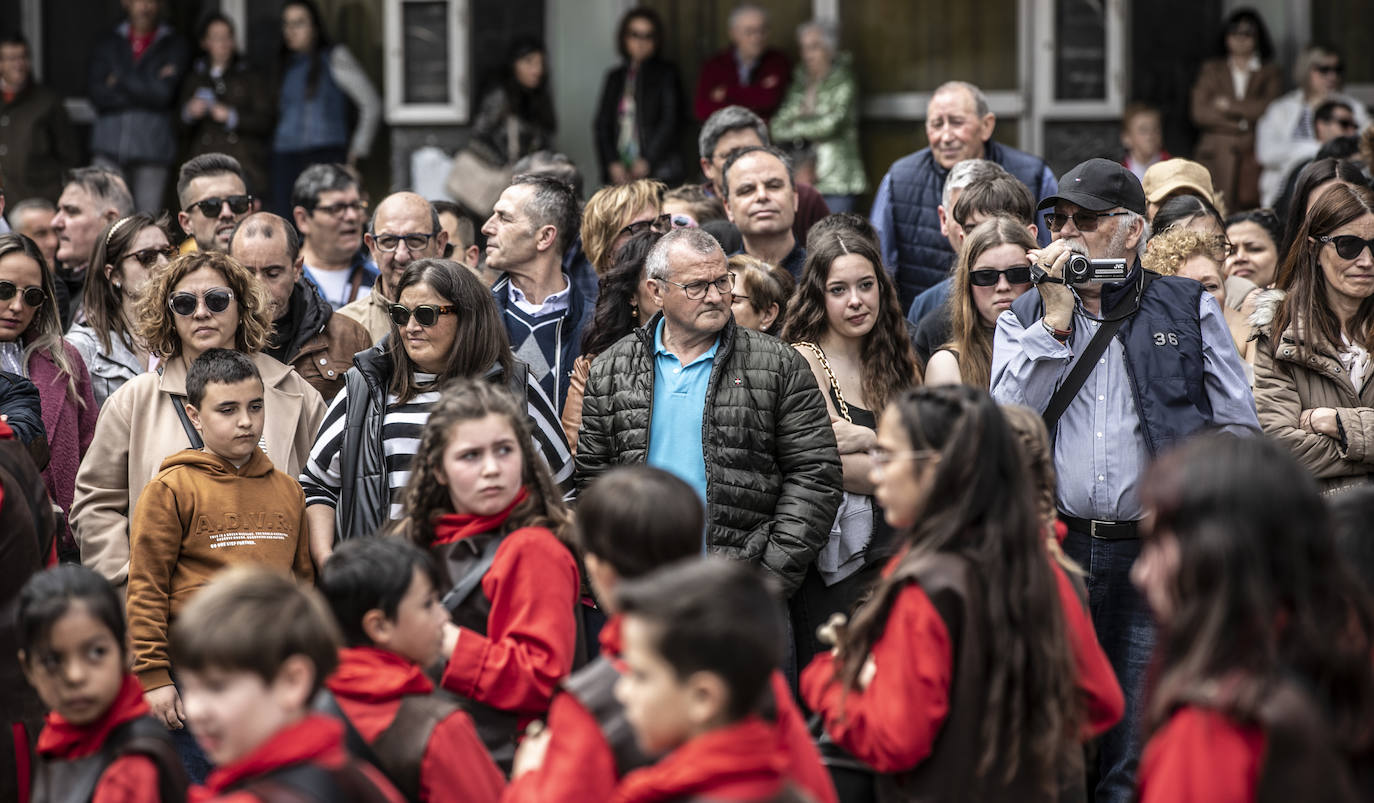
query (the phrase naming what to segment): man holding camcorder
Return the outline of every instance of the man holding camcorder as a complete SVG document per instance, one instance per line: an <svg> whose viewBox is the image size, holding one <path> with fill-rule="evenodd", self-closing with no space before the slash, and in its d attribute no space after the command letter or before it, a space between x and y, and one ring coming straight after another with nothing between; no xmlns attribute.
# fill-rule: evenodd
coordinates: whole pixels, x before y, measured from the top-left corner
<svg viewBox="0 0 1374 803"><path fill-rule="evenodd" d="M1060 516L1069 530L1063 549L1088 572L1089 603L1096 630L1126 695L1126 717L1103 737L1096 773L1096 801L1129 801L1140 751L1140 721L1144 682L1155 635L1147 606L1128 578L1140 546L1137 528L1143 513L1137 487L1149 459L1197 431L1218 427L1243 434L1259 431L1252 395L1219 306L1197 281L1145 272L1138 262L1148 236L1145 196L1138 180L1125 167L1104 159L1091 159L1062 176L1057 193L1040 202L1054 240L1045 249L1028 252L1038 293L1025 293L996 323L991 392L1000 403L1025 405L1043 413L1054 441Z"/></svg>

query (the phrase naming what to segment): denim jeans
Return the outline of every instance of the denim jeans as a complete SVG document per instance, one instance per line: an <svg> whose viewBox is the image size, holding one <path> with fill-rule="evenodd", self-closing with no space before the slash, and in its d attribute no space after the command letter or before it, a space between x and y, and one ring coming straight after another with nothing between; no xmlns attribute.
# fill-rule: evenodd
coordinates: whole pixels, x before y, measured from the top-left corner
<svg viewBox="0 0 1374 803"><path fill-rule="evenodd" d="M1144 599L1130 582L1129 573L1141 547L1140 539L1116 540L1096 539L1085 533L1070 530L1063 545L1065 553L1089 573L1086 582L1092 620L1102 647L1116 674L1125 696L1125 713L1121 721L1101 737L1096 769L1089 767L1090 780L1095 778L1095 792L1089 797L1096 803L1126 803L1132 799L1138 763L1143 746L1142 725L1146 674L1151 658L1155 636L1153 620Z"/></svg>

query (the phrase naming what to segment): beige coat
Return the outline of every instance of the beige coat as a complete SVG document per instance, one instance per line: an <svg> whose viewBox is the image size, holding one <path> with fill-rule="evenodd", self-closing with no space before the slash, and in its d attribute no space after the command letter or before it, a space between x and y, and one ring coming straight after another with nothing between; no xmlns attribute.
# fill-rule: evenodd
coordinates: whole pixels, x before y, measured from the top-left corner
<svg viewBox="0 0 1374 803"><path fill-rule="evenodd" d="M393 325L389 312L391 302L382 296L374 285L373 292L364 298L355 300L337 310L337 314L353 319L363 326L371 338L374 345L392 331Z"/></svg>
<svg viewBox="0 0 1374 803"><path fill-rule="evenodd" d="M1340 349L1326 343L1320 345L1312 356L1300 359L1292 325L1276 341L1272 334L1272 321L1284 295L1279 291L1267 291L1258 303L1253 319L1258 338L1256 343L1254 397L1262 431L1289 447L1297 459L1316 476L1324 491L1369 482L1374 469L1374 378L1366 375L1357 394L1337 355ZM1345 436L1343 440L1303 429L1299 421L1303 411L1322 407L1335 408Z"/></svg>
<svg viewBox="0 0 1374 803"><path fill-rule="evenodd" d="M105 577L120 590L127 582L129 559L129 520L144 486L156 476L165 457L191 446L170 396L185 393L186 366L180 358L167 363L163 374L145 373L129 381L108 398L98 417L95 435L76 476L75 497L71 513L71 526L81 552L82 563ZM278 469L293 477L299 475L326 409L320 394L293 369L262 353L251 355L264 381L266 418L263 439L267 456Z"/></svg>

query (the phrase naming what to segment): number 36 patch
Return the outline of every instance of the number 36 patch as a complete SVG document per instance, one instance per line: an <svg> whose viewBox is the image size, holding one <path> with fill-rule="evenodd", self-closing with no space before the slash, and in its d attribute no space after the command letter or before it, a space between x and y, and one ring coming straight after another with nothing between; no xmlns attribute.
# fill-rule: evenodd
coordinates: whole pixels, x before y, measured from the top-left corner
<svg viewBox="0 0 1374 803"><path fill-rule="evenodd" d="M1156 332L1152 334L1155 346L1163 346L1167 345L1174 346L1178 346L1179 342L1175 333L1171 332Z"/></svg>

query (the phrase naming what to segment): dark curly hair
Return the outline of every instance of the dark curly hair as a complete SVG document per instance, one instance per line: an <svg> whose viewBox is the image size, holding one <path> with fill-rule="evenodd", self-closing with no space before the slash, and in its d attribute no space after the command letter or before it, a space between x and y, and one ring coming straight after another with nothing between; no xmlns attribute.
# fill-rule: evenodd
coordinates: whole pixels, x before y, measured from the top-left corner
<svg viewBox="0 0 1374 803"><path fill-rule="evenodd" d="M637 290L645 275L645 264L649 253L663 234L647 229L631 237L618 251L610 268L602 277L592 320L583 332L582 353L586 355L599 355L638 326L647 322L648 316L639 315L634 302Z"/></svg>

